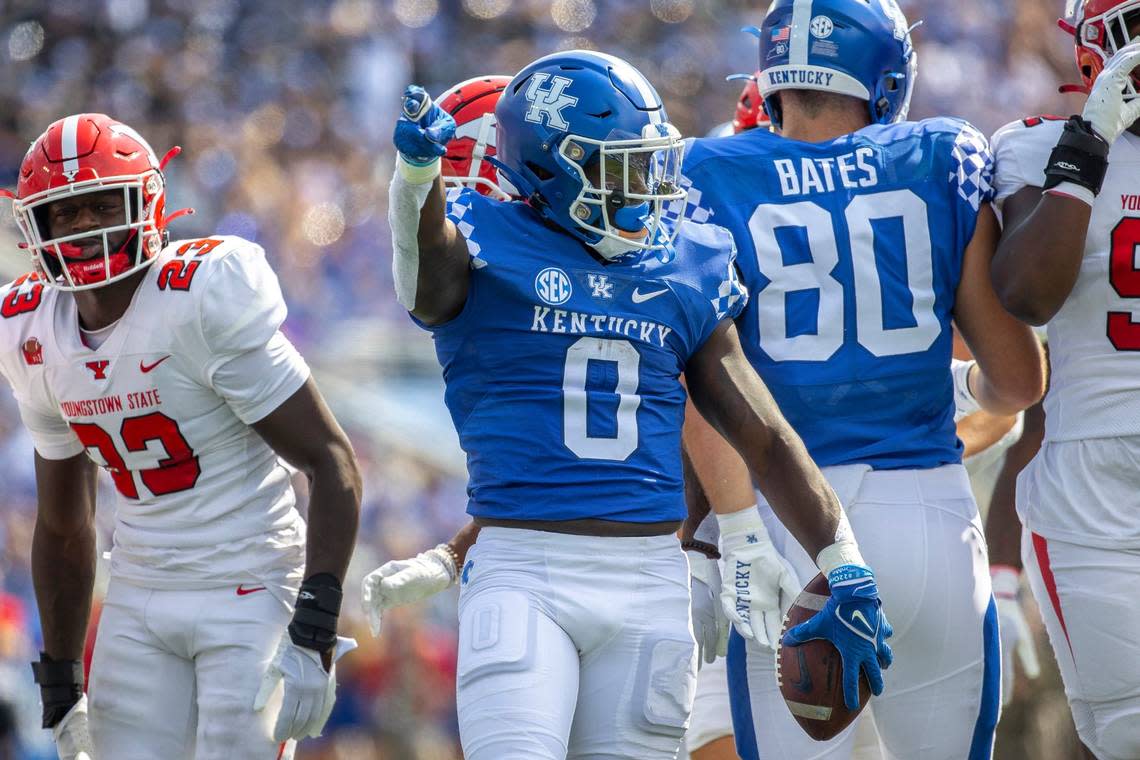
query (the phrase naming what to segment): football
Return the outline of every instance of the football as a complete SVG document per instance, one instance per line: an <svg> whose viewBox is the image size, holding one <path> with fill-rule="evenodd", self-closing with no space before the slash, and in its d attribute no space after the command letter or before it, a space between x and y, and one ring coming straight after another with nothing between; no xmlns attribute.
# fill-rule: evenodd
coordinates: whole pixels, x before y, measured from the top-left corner
<svg viewBox="0 0 1140 760"><path fill-rule="evenodd" d="M818 573L799 595L784 617L776 665L777 678L781 692L789 709L799 724L810 737L819 741L830 740L852 723L869 699L871 692L865 675L861 674L859 686L860 705L858 710L849 710L844 704L842 684L842 665L840 653L829 640L814 640L795 647L783 645L783 633L790 628L806 621L822 609L829 597L829 588L826 578Z"/></svg>

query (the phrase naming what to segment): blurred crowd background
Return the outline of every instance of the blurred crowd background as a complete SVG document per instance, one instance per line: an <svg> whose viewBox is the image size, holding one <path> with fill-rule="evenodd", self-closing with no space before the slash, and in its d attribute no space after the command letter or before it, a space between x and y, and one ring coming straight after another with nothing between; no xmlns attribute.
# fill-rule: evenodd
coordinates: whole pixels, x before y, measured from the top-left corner
<svg viewBox="0 0 1140 760"><path fill-rule="evenodd" d="M365 506L353 574L346 584L346 621L363 646L339 667L340 697L325 737L302 744L299 759L449 760L459 756L454 706L456 616L454 595L391 616L379 641L372 641L355 602L360 575L391 557L406 556L446 538L464 521L464 464L441 401L442 385L429 338L415 329L393 298L385 195L393 158L390 135L404 84L417 82L436 92L473 75L514 72L540 55L560 49L595 48L630 59L659 87L673 120L685 134L701 134L731 117L740 85L724 83L725 75L756 69L755 41L737 30L759 22L768 2L736 0L307 0L303 3L274 0L0 0L0 186L11 187L27 146L51 121L73 112L100 111L133 125L162 153L174 143L185 149L168 170L170 204L197 208L197 214L174 223L175 237L234 233L262 243L284 286L291 311L286 330L308 358L361 455L365 476ZM1072 43L1054 24L1062 0L901 0L915 31L921 66L911 117L964 116L987 133L1023 115L1078 111L1079 101L1057 94L1056 85L1074 79ZM31 448L6 389L0 392L0 758L54 758L47 733L39 730L38 694L28 665L39 642L28 557L35 505ZM1069 714L1054 671L1025 685L1003 721L999 760L1074 758ZM11 277L27 267L15 248L10 206L0 203L0 273ZM110 488L101 494L100 524L109 542L112 504Z"/></svg>

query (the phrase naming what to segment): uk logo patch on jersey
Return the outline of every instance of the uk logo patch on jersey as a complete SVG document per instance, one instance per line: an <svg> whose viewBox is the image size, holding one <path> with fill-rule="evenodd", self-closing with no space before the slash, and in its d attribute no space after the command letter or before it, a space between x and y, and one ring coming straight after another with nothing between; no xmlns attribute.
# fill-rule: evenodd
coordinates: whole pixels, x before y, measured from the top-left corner
<svg viewBox="0 0 1140 760"><path fill-rule="evenodd" d="M591 289L591 296L595 298L608 299L613 299L613 284L607 275L594 274L592 273L588 275L588 282Z"/></svg>

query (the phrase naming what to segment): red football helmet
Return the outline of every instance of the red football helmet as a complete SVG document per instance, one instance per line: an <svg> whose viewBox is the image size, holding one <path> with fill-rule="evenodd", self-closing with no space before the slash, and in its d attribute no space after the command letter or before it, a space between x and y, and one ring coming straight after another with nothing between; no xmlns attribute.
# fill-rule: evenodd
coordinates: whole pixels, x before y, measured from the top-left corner
<svg viewBox="0 0 1140 760"><path fill-rule="evenodd" d="M1072 7L1071 19L1062 19L1059 23L1062 28L1075 36L1077 63L1084 85L1064 87L1062 91L1089 91L1111 56L1134 39L1140 39L1140 0L1076 0ZM1135 74L1126 89L1126 99L1133 99L1140 96Z"/></svg>
<svg viewBox="0 0 1140 760"><path fill-rule="evenodd" d="M438 98L439 106L454 117L457 127L454 137L446 145L447 152L442 161L442 175L448 184L475 187L481 194L504 199L510 197L499 187L496 168L484 158L495 155L496 123L494 110L500 96L511 81L511 77L498 75L473 78L453 86Z"/></svg>
<svg viewBox="0 0 1140 760"><path fill-rule="evenodd" d="M757 83L760 72L751 75L741 74L728 76L728 81L744 80L745 84L737 103L732 125L734 134L756 128L771 128L771 123L764 106L764 101L759 91Z"/></svg>
<svg viewBox="0 0 1140 760"><path fill-rule="evenodd" d="M38 271L46 282L64 290L84 290L100 287L123 278L150 264L166 243L166 223L187 210L166 217L163 167L180 149L173 147L161 161L147 142L134 129L103 114L87 113L69 116L54 122L31 146L21 164L16 192L0 191L4 195L13 199L13 213ZM46 223L47 205L62 199L111 190L123 191L125 214L122 224L51 238ZM83 260L75 240L102 236L103 255ZM127 238L115 251L110 248L108 236L127 231Z"/></svg>

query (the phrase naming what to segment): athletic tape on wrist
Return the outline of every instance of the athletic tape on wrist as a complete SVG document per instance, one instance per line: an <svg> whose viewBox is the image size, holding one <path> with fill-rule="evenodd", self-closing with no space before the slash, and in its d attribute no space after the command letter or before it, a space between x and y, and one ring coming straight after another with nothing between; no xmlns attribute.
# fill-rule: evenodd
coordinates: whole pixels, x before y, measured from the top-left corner
<svg viewBox="0 0 1140 760"><path fill-rule="evenodd" d="M440 172L440 161L437 160L425 167L416 167L397 155L396 165L389 191L389 206L388 219L393 241L393 257L392 268L397 300L407 311L412 311L416 304L420 260L418 244L418 235L421 212L433 186L435 178Z"/></svg>
<svg viewBox="0 0 1140 760"><path fill-rule="evenodd" d="M969 385L969 375L972 368L976 365L976 361L971 360L967 361L952 359L951 369L953 378L955 413L955 422L980 410L981 406Z"/></svg>
<svg viewBox="0 0 1140 760"><path fill-rule="evenodd" d="M823 549L816 558L816 564L825 577L829 577L833 570L844 565L858 565L866 567L866 563L862 557L858 546L853 539L837 542Z"/></svg>

